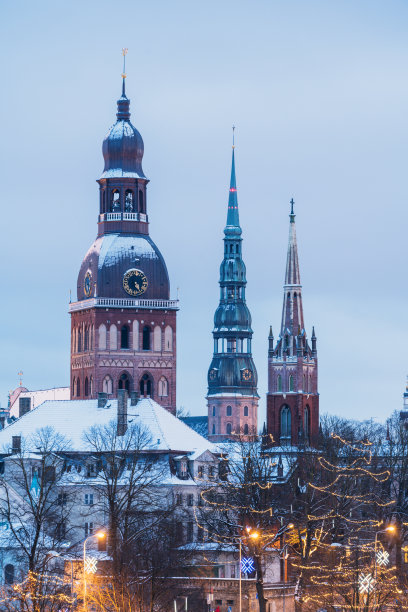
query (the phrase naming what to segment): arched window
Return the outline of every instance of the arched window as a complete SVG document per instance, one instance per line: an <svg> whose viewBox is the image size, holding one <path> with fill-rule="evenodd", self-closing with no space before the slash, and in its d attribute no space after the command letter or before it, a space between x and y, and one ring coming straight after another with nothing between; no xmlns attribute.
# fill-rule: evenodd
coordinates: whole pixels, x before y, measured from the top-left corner
<svg viewBox="0 0 408 612"><path fill-rule="evenodd" d="M113 189L111 195L111 212L120 212L121 207L120 204L120 193L118 189Z"/></svg>
<svg viewBox="0 0 408 612"><path fill-rule="evenodd" d="M106 342L107 338L106 327L103 323L99 327L99 338L98 343L100 351L101 350L106 350Z"/></svg>
<svg viewBox="0 0 408 612"><path fill-rule="evenodd" d="M109 337L110 345L110 350L117 350L117 328L115 324L112 324L110 327Z"/></svg>
<svg viewBox="0 0 408 612"><path fill-rule="evenodd" d="M89 395L92 396L93 390L93 376L90 376L89 383Z"/></svg>
<svg viewBox="0 0 408 612"><path fill-rule="evenodd" d="M226 432L229 436L232 432L232 427L231 423L227 423L226 428Z"/></svg>
<svg viewBox="0 0 408 612"><path fill-rule="evenodd" d="M248 416L248 412L249 412L248 406L244 406L244 416L248 417L246 416Z"/></svg>
<svg viewBox="0 0 408 612"><path fill-rule="evenodd" d="M304 431L305 439L308 440L310 435L310 408L308 405L305 407L304 416Z"/></svg>
<svg viewBox="0 0 408 612"><path fill-rule="evenodd" d="M280 375L278 375L277 380L277 390L278 392L282 391L282 376Z"/></svg>
<svg viewBox="0 0 408 612"><path fill-rule="evenodd" d="M139 212L144 212L144 201L143 194L142 190L139 190L138 194L139 204Z"/></svg>
<svg viewBox="0 0 408 612"><path fill-rule="evenodd" d="M126 190L125 195L125 212L133 213L134 209L133 196L133 191L131 190Z"/></svg>
<svg viewBox="0 0 408 612"><path fill-rule="evenodd" d="M90 337L89 342L90 350L93 350L94 346L94 325L90 326Z"/></svg>
<svg viewBox="0 0 408 612"><path fill-rule="evenodd" d="M164 350L167 351L172 351L173 349L173 334L172 329L169 325L165 327L164 336L164 343L165 345Z"/></svg>
<svg viewBox="0 0 408 612"><path fill-rule="evenodd" d="M160 326L156 325L153 332L153 343L154 351L159 352L161 352L161 336L162 338L161 330Z"/></svg>
<svg viewBox="0 0 408 612"><path fill-rule="evenodd" d="M86 326L84 332L84 351L87 351L89 348L89 328L90 327Z"/></svg>
<svg viewBox="0 0 408 612"><path fill-rule="evenodd" d="M76 385L76 378L74 377L72 381L72 397L75 397Z"/></svg>
<svg viewBox="0 0 408 612"><path fill-rule="evenodd" d="M14 565L8 563L5 567L5 575L4 580L5 578L5 583L10 585L14 583L14 579L15 571Z"/></svg>
<svg viewBox="0 0 408 612"><path fill-rule="evenodd" d="M123 325L121 329L121 349L129 349L129 328L127 325Z"/></svg>
<svg viewBox="0 0 408 612"><path fill-rule="evenodd" d="M143 350L150 350L150 330L149 326L145 326L143 329Z"/></svg>
<svg viewBox="0 0 408 612"><path fill-rule="evenodd" d="M227 406L226 410L226 414L227 416L231 416L232 414L232 408L231 406Z"/></svg>
<svg viewBox="0 0 408 612"><path fill-rule="evenodd" d="M287 440L291 440L291 412L290 407L286 405L281 408L280 423L281 427L280 428L280 435L281 439Z"/></svg>
<svg viewBox="0 0 408 612"><path fill-rule="evenodd" d="M249 431L249 428L248 423L245 423L244 428L244 435L248 435Z"/></svg>
<svg viewBox="0 0 408 612"><path fill-rule="evenodd" d="M102 192L102 211L100 212L105 213L106 211L106 192L104 189Z"/></svg>
<svg viewBox="0 0 408 612"><path fill-rule="evenodd" d="M294 378L291 374L289 377L289 391L294 391Z"/></svg>
<svg viewBox="0 0 408 612"><path fill-rule="evenodd" d="M233 244L230 244L230 253L233 253Z"/></svg>
<svg viewBox="0 0 408 612"><path fill-rule="evenodd" d="M87 396L88 396L89 392L89 386L88 377L85 378L84 389L84 395Z"/></svg>
<svg viewBox="0 0 408 612"><path fill-rule="evenodd" d="M215 424L213 424L212 429L212 434L215 435L216 431Z"/></svg>
<svg viewBox="0 0 408 612"><path fill-rule="evenodd" d="M82 333L80 328L78 331L78 351L76 352L80 353L82 350Z"/></svg>
<svg viewBox="0 0 408 612"><path fill-rule="evenodd" d="M149 374L145 373L140 380L140 393L142 397L153 397L153 389L152 380Z"/></svg>
<svg viewBox="0 0 408 612"><path fill-rule="evenodd" d="M103 392L109 394L107 395L111 395L113 391L113 383L112 378L108 375L106 375L103 380L102 389Z"/></svg>
<svg viewBox="0 0 408 612"><path fill-rule="evenodd" d="M212 411L212 415L215 416L216 416L216 408L217 407L213 406Z"/></svg>
<svg viewBox="0 0 408 612"><path fill-rule="evenodd" d="M76 396L79 397L80 395L80 390L81 386L80 384L80 380L78 377L76 387Z"/></svg>
<svg viewBox="0 0 408 612"><path fill-rule="evenodd" d="M167 397L168 395L168 383L167 379L163 376L159 379L158 386L158 395L161 397Z"/></svg>
<svg viewBox="0 0 408 612"><path fill-rule="evenodd" d="M118 383L118 389L124 389L130 392L131 388L131 381L129 376L125 371L120 377Z"/></svg>
<svg viewBox="0 0 408 612"><path fill-rule="evenodd" d="M138 351L139 347L139 323L136 319L135 321L134 319L132 329L133 330L132 335L132 342L133 350Z"/></svg>

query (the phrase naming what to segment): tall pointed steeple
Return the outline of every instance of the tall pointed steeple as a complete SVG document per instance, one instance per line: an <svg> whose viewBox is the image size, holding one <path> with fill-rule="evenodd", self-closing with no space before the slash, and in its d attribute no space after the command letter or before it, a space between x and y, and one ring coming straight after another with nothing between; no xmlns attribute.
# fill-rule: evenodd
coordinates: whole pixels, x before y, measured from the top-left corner
<svg viewBox="0 0 408 612"><path fill-rule="evenodd" d="M239 221L235 166L235 149L233 143L230 187L228 199L227 222L224 232L224 257L220 267L220 301L214 317L214 352L208 375L208 409L209 437L213 440L220 440L254 434L257 430L257 409L259 397L257 391L257 374L251 351L252 330L251 325L251 316L245 300L246 278L246 270L242 255L242 232Z"/></svg>
<svg viewBox="0 0 408 612"><path fill-rule="evenodd" d="M299 327L302 333L304 328L303 310L299 267L295 219L293 197L290 202L291 208L289 230L289 237L285 275L284 294L281 328L281 336L283 337L288 333L294 336L297 332Z"/></svg>
<svg viewBox="0 0 408 612"><path fill-rule="evenodd" d="M225 235L241 235L242 231L239 222L239 216L237 192L236 180L235 165L235 145L233 145L232 152L232 158L231 173L229 193L228 203L227 222L226 227L224 231Z"/></svg>
<svg viewBox="0 0 408 612"><path fill-rule="evenodd" d="M290 201L289 228L289 236L285 275L281 328L279 338L274 348L269 334L267 414L268 433L273 437L275 443L290 444L309 443L313 445L317 442L319 413L319 400L317 386L317 362L316 339L313 327L311 348L305 330L302 299L302 288L300 278L294 207L294 199Z"/></svg>

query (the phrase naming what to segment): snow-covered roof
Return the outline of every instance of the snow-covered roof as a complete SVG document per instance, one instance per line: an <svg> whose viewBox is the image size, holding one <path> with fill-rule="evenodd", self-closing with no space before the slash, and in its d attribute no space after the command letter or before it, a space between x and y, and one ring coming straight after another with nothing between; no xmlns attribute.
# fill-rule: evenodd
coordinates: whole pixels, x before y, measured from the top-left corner
<svg viewBox="0 0 408 612"><path fill-rule="evenodd" d="M98 408L98 400L86 400L46 401L0 431L0 449L11 449L12 441L12 436L21 436L26 439L37 430L46 427L51 427L71 442L71 450L75 452L84 452L90 450L84 438L84 433L91 427L97 425L106 425L117 418L117 399L110 399L104 408ZM217 447L185 424L153 400L148 398L142 398L135 407L128 402L128 424L135 423L139 420L149 430L151 438L150 450L167 451L175 451L197 457L207 450L213 453L217 453Z"/></svg>
<svg viewBox="0 0 408 612"><path fill-rule="evenodd" d="M70 396L70 387L58 387L56 388L49 389L30 391L24 390L17 395L14 401L11 400L10 416L18 418L19 414L19 398L31 398L31 409L49 400L69 400Z"/></svg>

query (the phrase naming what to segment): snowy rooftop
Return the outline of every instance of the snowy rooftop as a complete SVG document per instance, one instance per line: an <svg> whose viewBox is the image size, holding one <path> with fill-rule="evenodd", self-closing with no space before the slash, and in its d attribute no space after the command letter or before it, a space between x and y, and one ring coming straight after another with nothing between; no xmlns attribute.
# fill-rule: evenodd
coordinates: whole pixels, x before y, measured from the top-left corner
<svg viewBox="0 0 408 612"><path fill-rule="evenodd" d="M46 401L0 431L0 449L10 449L12 444L12 436L21 436L26 439L37 430L46 427L51 427L61 434L71 442L71 450L75 452L82 452L90 450L84 439L84 433L95 425L106 425L117 419L117 399L110 399L104 408L98 408L98 400L90 400ZM128 401L128 424L140 422L149 430L151 439L150 450L167 451L176 451L180 454L187 454L193 459L198 457L207 450L213 453L217 453L217 447L185 424L151 399L145 398L140 400L136 406L131 406Z"/></svg>
<svg viewBox="0 0 408 612"><path fill-rule="evenodd" d="M19 414L19 398L31 398L31 409L49 400L69 400L70 396L70 387L56 387L56 388L32 391L23 391L15 396L14 401L10 401L11 406L10 415L18 418Z"/></svg>

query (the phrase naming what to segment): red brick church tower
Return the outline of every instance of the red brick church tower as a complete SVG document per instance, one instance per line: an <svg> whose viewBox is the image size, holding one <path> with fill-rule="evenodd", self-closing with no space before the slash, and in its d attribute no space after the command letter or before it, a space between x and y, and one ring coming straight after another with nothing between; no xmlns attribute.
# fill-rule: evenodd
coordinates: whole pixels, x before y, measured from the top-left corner
<svg viewBox="0 0 408 612"><path fill-rule="evenodd" d="M310 346L307 337L304 324L302 300L295 224L294 203L291 199L289 239L286 268L281 329L278 341L275 347L271 327L269 338L268 365L267 422L267 432L272 438L274 444L287 445L309 444L313 446L317 443L319 424L318 365L317 361L316 338L313 327Z"/></svg>
<svg viewBox="0 0 408 612"><path fill-rule="evenodd" d="M99 180L99 209L97 237L85 256L79 272L77 286L77 302L70 303L71 323L71 399L96 398L99 391L115 397L118 389L140 392L142 396L151 397L174 414L176 409L176 314L178 302L170 299L170 284L165 262L159 250L150 237L146 202L148 181L142 169L144 146L142 137L130 121L130 102L125 93L125 75L123 75L122 95L117 103L117 120L103 141L104 171Z"/></svg>

